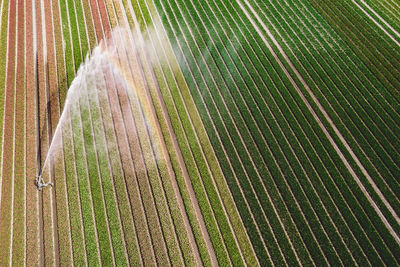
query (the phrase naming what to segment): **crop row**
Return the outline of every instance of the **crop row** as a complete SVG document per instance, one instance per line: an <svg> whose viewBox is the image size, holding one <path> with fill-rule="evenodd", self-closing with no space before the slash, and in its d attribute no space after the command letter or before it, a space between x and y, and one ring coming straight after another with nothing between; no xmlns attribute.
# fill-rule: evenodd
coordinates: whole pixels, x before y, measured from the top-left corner
<svg viewBox="0 0 400 267"><path fill-rule="evenodd" d="M208 170L204 169L200 172L202 172L202 176L204 181L204 185L209 193L208 194L212 193L213 199L211 199L212 203L216 201L218 201L218 195L216 199L215 197L215 189L212 188L212 180L209 179L212 177L207 177L207 180L204 179L206 174L208 176L210 175L205 172L206 171ZM243 236L242 238L244 232L238 232L236 227L235 233L239 236L237 237L243 240ZM224 185L218 185L221 183L220 180L220 179L222 179L217 177L216 181L218 188L218 190L221 190L221 186L226 186ZM198 161L200 164L201 162L202 161L205 162L202 159L197 156L202 156L198 154L199 155L194 154L196 161ZM220 227L225 224L226 225L224 230L220 230L224 236L224 231L225 231L226 234L226 226L228 226L228 224L227 224L222 221L222 222L220 225ZM221 191L224 192L219 194L221 194L224 196L225 196L224 202L226 202L227 198L228 196L229 198L229 192L227 196L226 193L226 191ZM231 245L227 245L228 250L231 249L232 249L232 245L235 246L237 246L236 245L227 239L228 243L229 241ZM218 216L217 218L220 222L225 218L220 216L223 215L219 212L218 213L222 215L216 215ZM202 207L201 205L207 204L203 202L204 203L200 203L200 206L203 210L204 212L204 209L208 209L208 207L204 206ZM198 179L197 177L193 177L192 172L191 175L192 182L197 182L193 179ZM196 193L196 195L200 188L198 188L195 183L194 185ZM219 251L216 251L218 257L221 263L221 254L219 254ZM228 209L232 210L232 206L225 205L225 208ZM195 139L190 140L189 138L189 142L191 142L192 146L196 144L192 141L195 141ZM216 241L215 236L213 236L211 235L212 240L215 244ZM229 219L232 221L233 219L237 220L234 218L230 216L232 216L233 215L229 215L230 217ZM250 254L249 256L247 251L246 253L246 258L248 259L247 257L251 256ZM209 151L208 153L206 149L206 156L210 154L210 153ZM215 160L213 163L207 163L210 164L215 164ZM228 210L229 213L231 214L233 213ZM190 109L194 110L193 109L193 107L190 107ZM185 115L181 113L180 116ZM201 140L203 144L205 142ZM187 161L188 159L189 158L184 159ZM240 257L240 254L236 255ZM218 246L216 246L214 247L218 248ZM214 207L215 207L214 203L213 206ZM187 94L186 91L185 94ZM184 107L183 104L182 107ZM200 138L202 138L201 135ZM234 221L233 221L234 223L236 222ZM177 106L179 107L178 104ZM200 133L202 134L201 131ZM216 176L215 173L214 175ZM220 175L219 173L218 176ZM187 106L189 107L189 105ZM197 116L196 114L195 116ZM199 128L198 126L197 128ZM198 160L202 160L200 161ZM204 164L203 162L202 164ZM223 190L225 190L224 188ZM200 199L199 201L201 201ZM241 230L240 228L239 230ZM193 120L193 117L192 118ZM196 119L197 121L197 118ZM196 123L195 124L196 126ZM189 137L190 139L190 136Z"/></svg>
<svg viewBox="0 0 400 267"><path fill-rule="evenodd" d="M210 136L212 136L211 134ZM265 259L265 258L264 257L264 259Z"/></svg>
<svg viewBox="0 0 400 267"><path fill-rule="evenodd" d="M26 162L26 179L27 183L26 190L26 231L25 235L26 243L26 251L28 252L25 258L25 262L29 262L33 264L39 264L39 245L37 241L39 240L39 231L37 231L39 224L39 209L38 205L39 195L36 188L33 186L28 186L31 178L37 176L37 141L36 104L36 85L35 56L26 57L26 106L25 110L26 122L26 136L25 140L26 144L31 144L26 146L25 156ZM33 14L33 8L32 1L26 1L26 12L25 10L26 18L25 22L26 26L26 48L25 53L29 55L34 55L34 50L33 23L34 19Z"/></svg>
<svg viewBox="0 0 400 267"><path fill-rule="evenodd" d="M378 229L379 229L379 228L378 227Z"/></svg>
<svg viewBox="0 0 400 267"><path fill-rule="evenodd" d="M381 185L385 186L385 182L391 184L390 185L392 190L393 190L396 192L397 185L398 186L396 181L390 173L389 175L385 177L386 179L386 181L378 180L379 181L379 185ZM341 114L341 119L343 120L349 112L344 112L340 109L342 109L341 105L337 104L336 103L337 110L342 111L342 112L338 114ZM361 117L364 119L363 123L367 123L368 121L368 117L364 114L363 114L359 117ZM305 64L306 61L307 63L306 59L302 58L300 54L300 57L298 52L297 57L301 59L300 60L302 64ZM360 120L357 115L352 116L356 118L352 120L359 124L360 126ZM392 166L388 165L390 166L389 169L393 171L397 171L396 170L395 164L394 167L392 162ZM335 103L335 99L330 98L327 99L332 100L328 103L330 104ZM329 88L333 88L337 85L331 83ZM320 56L319 58L319 62L324 62L322 58ZM369 135L374 141L375 139L373 138L377 138L377 137L370 135ZM392 204L394 200L394 204L396 208L396 202L398 202L394 199L392 202ZM365 132L369 130L365 129L362 131L365 135L366 134ZM355 102L356 104L355 100L351 100L351 104L352 102L354 106ZM391 195L393 195L389 189L389 191L389 199ZM342 90L345 94L349 95L347 91ZM324 65L326 70L326 68L329 68L329 65ZM381 157L385 155L384 152L380 155ZM360 112L362 111L361 108L356 111ZM339 86L339 88L345 88L347 87ZM383 138L379 138L379 134L378 137L379 140L385 139ZM327 77L327 75L324 76L322 75L319 76L322 77ZM384 171L380 171L384 174L385 174L385 168ZM325 86L322 84L321 86L319 83L319 87ZM312 70L311 66L307 69ZM370 143L370 145L374 144L375 142ZM330 77L334 77L334 75L330 75ZM375 166L380 166L377 164L375 164ZM319 53L317 52L313 53L315 54ZM314 60L314 66L316 65ZM395 126L392 126L392 128L395 128ZM393 136L391 139L395 139ZM371 148L369 148L369 151L371 151ZM381 126L382 129L382 124L380 124ZM377 160L380 160L378 157ZM344 105L345 107L348 105ZM321 78L322 81L323 78ZM395 152L394 152L395 154L397 153ZM374 168L373 171L375 171ZM377 175L376 175L376 176L380 177ZM384 191L387 192L387 190ZM313 79L316 80L318 79ZM352 114L351 112L350 115ZM390 158L389 161L390 163ZM353 113L354 114L354 110Z"/></svg>
<svg viewBox="0 0 400 267"><path fill-rule="evenodd" d="M141 5L141 9L136 8L139 6L134 6L137 16L141 16L143 14L144 17L142 17L138 20L142 21L142 31L146 32L147 23L151 25L152 23L149 13L146 6L144 2L139 2L136 4ZM162 177L163 183L165 190L171 192L166 196L170 199L174 200L175 198L174 194L172 190L171 185L167 178L166 169L160 169L160 174ZM154 86L157 81L153 80L156 77L149 77L149 68L153 67L147 65L146 61L150 60L142 58L141 66L137 66L134 73L143 71L147 70L148 79L147 82L151 81L153 83L152 86ZM185 243L181 242L182 249L187 261L189 259L191 253L189 249ZM178 230L173 231L169 231L172 233L177 231L176 235L178 235L182 241L188 236L185 237L183 232ZM173 219L178 220L180 216L173 208L171 212L173 215ZM199 235L198 239L201 250L204 250L201 246L201 238ZM147 51L144 48L144 50L137 53L144 55ZM174 206L173 202L168 200L170 207ZM192 220L194 228L198 222ZM172 154L174 152L174 148L169 148ZM159 101L158 96L153 100L155 101ZM148 22L144 23L144 18L145 16ZM157 89L154 87L149 90L153 91ZM176 224L178 228L183 226L179 224ZM158 109L159 110L154 111L159 113L162 111ZM160 121L160 117L165 116L166 115L158 116ZM143 13L141 14L139 13L140 9ZM186 190L185 186L183 189ZM190 229L187 230L191 231Z"/></svg>
<svg viewBox="0 0 400 267"><path fill-rule="evenodd" d="M99 247L101 251L102 260L112 261L111 249L105 211L103 205L106 200L108 210L113 237L119 249L123 248L120 235L114 233L119 231L119 225L114 222L118 217L115 213L115 207L111 206L113 196L109 192L105 192L103 201L103 191L99 184L99 177L100 173L104 182L109 182L109 171L104 169L106 165L100 156L97 162L94 146L94 133L91 127L91 115L88 109L88 99L82 95L82 105L76 102L73 108L75 114L69 113L72 117L72 127L66 127L65 137L66 145L64 149L66 152L66 160L67 164L66 168L68 187L68 198L71 210L80 207L82 211L82 217L79 216L81 212L71 212L71 219L72 241L74 260L77 264L86 262L85 255L87 251L88 264L99 264ZM62 15L64 34L64 40L69 43L72 37L72 45L67 46L66 53L68 84L69 82L69 86L82 59L82 55L88 52L85 26L82 22L77 24L75 12L79 12L79 16L83 16L81 4L70 1L68 3L64 2L60 5L68 5L69 8L61 8L63 11ZM104 148L97 135L98 149L104 154ZM67 87L63 87L65 94L61 93L60 101L63 104ZM116 252L120 260L124 260L123 254ZM89 159L75 162L74 153L76 158ZM66 252L61 249L60 253L61 260ZM75 112L82 108L82 114ZM83 227L85 236L81 236ZM69 146L73 147L75 151L71 151ZM71 35L69 35L70 25L71 25ZM73 139L67 137L73 134ZM85 92L83 85L80 89ZM81 37L76 33L81 32ZM81 118L84 122L81 126ZM76 205L77 201L82 203ZM98 115L94 111L94 116ZM75 191L77 186L79 191ZM68 129L73 132L69 133ZM63 72L60 68L59 72ZM74 170L76 167L76 175ZM78 31L78 24L80 28ZM74 55L72 53L73 47ZM87 174L89 174L89 181Z"/></svg>
<svg viewBox="0 0 400 267"><path fill-rule="evenodd" d="M364 2L375 12L392 27L398 32L400 31L399 20L398 4L397 4L392 1L385 1L369 0Z"/></svg>
<svg viewBox="0 0 400 267"><path fill-rule="evenodd" d="M161 166L163 163L154 162L154 155L147 153L153 148L155 140L149 139L149 134L146 130L145 124L141 117L148 113L147 106L141 102L131 106L131 114L125 113L127 109L123 109L123 114L122 114L128 137L130 147L135 150L132 153L136 155L142 151L144 158L134 159L135 171L138 178L138 185L142 195L153 195L155 199L142 197L143 206L151 237L164 236L160 239L153 239L154 253L156 261L160 263L170 261L175 264L180 265L179 261L180 247L184 245L182 235L180 235L182 244L178 244L173 241L177 237L176 230L171 227L171 214L177 228L182 227L179 221L179 215L178 211L173 211L167 206L165 197L173 200L175 198L173 190L166 191L169 187L167 178L165 172L165 167ZM118 95L120 103L129 99L134 102L137 97L144 100L143 93L140 89L145 89L145 86L139 78L134 78L136 86L139 96ZM129 58L129 67L132 73L140 73L140 69L134 63L135 59ZM186 246L184 253L186 256L191 253ZM117 6L116 11L117 16L120 16L121 10ZM116 21L112 14L108 9L111 21ZM160 177L166 190L160 187ZM149 253L148 249L142 248L142 253ZM147 261L151 258L143 255L143 259ZM120 78L114 77L117 84ZM113 5L107 4L107 9ZM144 244L139 241L140 247ZM133 133L137 131L137 137ZM140 201L135 202L140 204Z"/></svg>
<svg viewBox="0 0 400 267"><path fill-rule="evenodd" d="M398 18L393 17L394 8L388 9L385 5L385 1L380 2L374 1L359 1L359 0L355 2L358 7L369 16L377 23L379 23L379 27L383 27L389 36L389 37L397 41L400 41L399 31L400 29L398 23Z"/></svg>
<svg viewBox="0 0 400 267"><path fill-rule="evenodd" d="M146 78L147 84L149 88L152 99L157 116L162 129L168 150L171 157L171 163L175 168L175 175L178 180L183 178L180 164L176 159L177 155L174 147L171 143L170 137L172 129L168 129L165 114L160 102L160 97L157 92L157 86L165 88L164 80L160 79L157 82L155 73L159 66L156 67L154 60L151 65L147 57L148 50L144 49L137 52L142 55L140 58L142 70ZM195 244L189 244L188 236L191 229L184 229L181 220L182 220L182 216L177 208L178 203L173 191L171 178L176 179L172 176L168 178L167 167L167 162L160 163L160 173L162 178L165 191L166 189L168 201L173 219L177 228L176 227L175 233L180 240L181 247L186 264L193 264L193 253L189 247ZM190 203L192 201L187 195L187 186L182 187L182 199L188 203L186 207L189 215L188 218L192 223L192 227L194 234L197 238L199 248L203 257L207 254L204 241L200 235L199 237L199 225L194 216L192 207ZM146 32L147 25L139 11L136 15L139 17L138 21L141 21L142 31ZM152 22L145 6L141 7L147 15L148 24ZM128 17L132 15L129 10L129 5L124 2L125 10L127 13ZM135 3L134 7L137 12L139 3ZM132 29L133 27L133 21L128 20ZM204 262L207 262L206 258L203 258ZM197 242L194 240L190 242ZM136 71L140 71L138 68ZM158 153L162 153L160 150Z"/></svg>
<svg viewBox="0 0 400 267"><path fill-rule="evenodd" d="M138 102L135 96L127 94L129 90L121 77L109 67L107 71L88 75L83 68L80 72L81 83L72 83L86 54L105 36L111 37L111 28L118 26L118 20L124 21L126 10L121 9L121 2L85 0L81 1L68 0L57 2L46 1L42 4L29 1L1 1L1 46L0 64L3 68L0 79L1 126L4 131L1 137L2 164L1 177L1 230L2 238L0 262L4 265L40 265L44 264L65 265L89 265L112 264L120 266L148 264L193 265L196 245L187 239L192 227L205 264L210 261L208 253L213 248L206 247L198 216L193 210L191 197L184 182L182 165L175 159L176 174L180 179L188 210L184 210L178 205L179 191L173 189L174 170L168 168L167 152L158 150L164 141L159 128L147 130L147 122L157 125L155 112L151 111L152 103L146 93L147 83L152 82L154 87L157 82L152 75L140 73L140 67L148 69L152 67L150 63L139 63L139 54L125 60L124 69L131 70L128 74L146 103ZM66 99L67 91L70 86L78 89L79 99L67 110L63 120L58 124ZM43 179L55 182L53 189L45 188L40 194L31 182L38 172L43 171ZM53 152L51 161L46 161L52 138L56 146L62 144L63 148ZM190 226L183 223L187 211L190 216ZM54 136L57 127L61 130L61 135ZM159 107L158 115L167 116ZM162 118L167 135L165 118ZM125 101L123 109L118 104ZM124 0L124 7L131 6Z"/></svg>
<svg viewBox="0 0 400 267"><path fill-rule="evenodd" d="M378 185L383 186L381 185L385 186L385 183L385 182L390 184L392 190L396 190L397 186L398 186L396 181L390 174L385 177L386 178L385 181L379 180L377 181L379 182ZM336 105L337 109L339 110L339 114L341 114L341 119L346 116L349 112L347 112L347 114L343 112L340 113L341 109L341 106L337 104ZM395 166L397 165L391 165L393 166L389 166L389 169L396 172L397 168ZM367 123L368 121L368 116L367 118L365 114L363 116L359 116L365 119L364 120L363 123ZM360 119L357 120L357 114L355 119L352 120L359 124L360 126ZM335 103L335 99L332 99L331 97L329 104ZM378 138L380 140L384 139L382 138L377 137L370 135L369 136L375 140L374 138ZM384 188L385 192L388 192L389 196L388 198L392 198L390 197L391 191L389 190L390 191L385 190L385 187ZM301 61L304 65L304 62L308 62L305 59L301 58ZM395 199L390 203L394 203L395 206L393 207L396 207L396 203L397 201ZM396 128L395 124L391 124L392 128ZM385 168L383 172L381 168L380 170L384 175L385 173ZM369 144L370 146L375 143L374 142L370 142ZM368 145L367 147L367 151L371 151L371 148L368 148ZM385 156L384 152L379 156ZM368 130L364 129L363 133L366 134L365 132ZM350 102L355 104L354 100ZM334 84L330 86L333 87L336 85ZM348 94L347 92L343 90L346 95L346 92L348 96ZM364 160L365 163L366 161L367 165L369 162ZM376 164L375 163L375 167L380 165ZM314 64L312 62L313 66L317 65L314 63ZM330 75L330 77L335 77L332 75ZM317 52L313 53L315 54L319 53ZM321 59L321 58L318 59L323 62ZM321 88L324 85L320 85ZM361 111L361 109L358 109L358 111ZM391 139L396 139L392 137ZM374 171L375 171L373 167L372 169ZM346 88L344 87L339 87L342 88ZM325 64L325 68L327 68ZM312 69L311 67L308 69ZM298 54L297 57L299 57ZM395 152L394 152L395 154L397 153ZM380 160L379 157L378 160ZM318 79L313 79L316 80ZM382 128L382 123L381 126ZM389 161L390 163L390 158Z"/></svg>
<svg viewBox="0 0 400 267"><path fill-rule="evenodd" d="M241 176L242 178L245 174L244 175L243 170L237 169L236 170L236 174L242 175ZM257 207L258 206L259 208L259 204L255 205L253 205L253 207ZM262 188L262 184L260 188L260 186L257 187L260 189ZM234 157L231 157L231 161L233 159L235 159ZM244 151L244 149L241 150L240 148L239 151ZM265 200L265 198L264 197L260 198ZM217 151L223 151L218 149L217 149ZM242 156L242 159L244 159L246 158ZM236 157L236 163L237 161L238 163L238 160ZM224 136L228 136L230 135L226 135ZM247 185L248 187L250 186L248 185ZM253 201L255 201L254 199Z"/></svg>
<svg viewBox="0 0 400 267"><path fill-rule="evenodd" d="M226 51L230 51L232 50L228 48L224 50L223 49L225 48L219 48L219 51L224 51L220 53L224 53ZM204 22L197 21L196 25L200 27L202 26ZM194 26L194 24L192 24L191 32L188 34L192 34ZM205 23L208 27L209 30L212 27L209 23L208 25ZM244 128L239 128L241 131L241 133L244 133ZM209 133L209 136L215 136L215 134ZM216 40L215 36L212 36L212 40ZM235 66L239 66L243 64L243 62L240 63ZM196 40L196 41L200 39L198 36L194 36L197 37ZM229 87L234 89L234 85L233 85ZM241 121L235 120L235 122L239 123ZM217 63L218 67L219 67L222 65ZM210 49L211 51L214 47L213 48L210 44L211 49ZM213 50L209 53L212 55ZM191 14L195 14L195 12L191 12ZM231 25L236 25L233 23L231 23ZM191 52L187 53L184 54L187 55ZM258 114L255 112L253 112L253 114ZM257 131L252 131L252 133L256 132ZM225 36L224 40L227 40ZM252 90L248 90L252 92L254 91ZM196 93L193 93L193 95L196 95ZM293 114L298 114L294 112L293 112ZM221 134L221 136L226 136L222 134ZM249 139L245 138L243 139L247 140ZM243 88L241 85L240 88ZM280 135L277 132L278 136ZM215 145L218 145L216 142ZM300 168L298 165L297 168ZM251 43L255 43L257 42L253 42ZM231 157L231 159L233 158L235 157ZM340 241L338 241L339 243L340 245ZM251 105L247 105L250 106L251 108ZM262 108L259 109L263 110ZM265 138L268 140L270 139ZM248 150L252 151L251 149ZM205 5L206 7L208 6L206 5ZM205 17L204 14L203 17ZM218 57L218 56L219 55L215 56ZM248 81L248 79L245 80ZM293 105L292 103L291 107ZM266 118L268 118L267 115ZM285 129L285 127L282 128ZM262 128L263 130L265 129L263 128ZM299 158L301 158L300 155ZM218 158L221 159L221 157ZM210 9L209 11L211 12ZM334 238L336 237L331 237ZM197 10L199 10L198 8ZM180 21L182 21L181 19ZM187 38L189 38L188 36ZM243 40L242 38L241 40ZM191 47L193 47L192 45ZM191 64L190 66L192 66ZM214 71L213 73L215 73ZM199 94L198 92L197 94ZM224 95L226 95L225 93ZM235 99L237 99L236 97ZM340 247L339 245L338 247ZM203 30L204 32L204 29ZM185 70L185 67L184 68ZM251 81L251 78L250 79ZM228 115L229 117L229 114ZM318 164L318 161L317 162Z"/></svg>
<svg viewBox="0 0 400 267"><path fill-rule="evenodd" d="M367 27L364 27L365 23L361 21L366 21L370 20L367 18L363 20L351 13L348 19L345 15L349 15L348 11L349 8L346 3L341 3L337 4L332 2L323 2L312 1L311 3L317 10L321 10L322 15L345 41L361 60L367 65L369 69L379 80L383 85L389 89L393 96L398 100L399 96L397 88L399 87L399 82L395 75L397 71L396 68L390 67L390 61L395 60L391 53L392 52L398 55L398 52L394 52L396 49L392 41L386 42L383 38L382 41L378 40L370 34L368 34L368 31L374 32L376 27L372 27L367 24ZM355 18L355 22L350 21L351 18ZM389 50L389 52L384 51Z"/></svg>
<svg viewBox="0 0 400 267"><path fill-rule="evenodd" d="M8 48L10 58L7 62L4 90L3 93L6 96L4 102L4 119L3 124L6 126L2 132L2 137L4 140L2 143L2 162L1 183L2 183L0 204L1 204L0 224L2 245L0 257L1 261L0 264L8 264L11 262L9 249L12 244L11 234L12 232L12 221L13 195L13 169L12 171L14 157L13 153L14 119L14 112L13 103L15 95L14 93L15 73L15 56L16 52L15 45L17 32L16 31L16 2L10 2L10 7L9 9L10 15L14 17L10 19L8 30L9 41ZM5 161L5 157L10 160Z"/></svg>

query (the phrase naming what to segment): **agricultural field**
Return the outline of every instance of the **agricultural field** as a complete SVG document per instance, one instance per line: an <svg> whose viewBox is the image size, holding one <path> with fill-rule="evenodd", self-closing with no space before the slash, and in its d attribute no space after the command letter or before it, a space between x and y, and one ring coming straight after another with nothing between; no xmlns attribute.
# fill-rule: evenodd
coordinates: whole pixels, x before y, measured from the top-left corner
<svg viewBox="0 0 400 267"><path fill-rule="evenodd" d="M400 2L396 0L230 0L0 0L0 266L329 266L400 266Z"/></svg>

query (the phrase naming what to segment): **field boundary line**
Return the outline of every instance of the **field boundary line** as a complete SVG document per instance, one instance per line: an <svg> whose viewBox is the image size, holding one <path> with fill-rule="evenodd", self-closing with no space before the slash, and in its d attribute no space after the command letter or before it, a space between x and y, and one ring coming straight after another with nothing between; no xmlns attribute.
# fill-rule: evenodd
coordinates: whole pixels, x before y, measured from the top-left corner
<svg viewBox="0 0 400 267"><path fill-rule="evenodd" d="M249 13L240 1L237 2L251 23L264 42L287 76L321 128L350 173L353 177L385 225L396 241L400 246L400 238L390 224L368 192L336 143L324 125L299 87L293 79L266 38ZM301 75L294 66L284 51L252 6L248 2L247 0L243 0L260 23L279 51L303 85L305 89L326 119L333 130L345 147L362 172L397 222L400 224L400 219L370 176L353 151L347 142L337 128L325 110Z"/></svg>

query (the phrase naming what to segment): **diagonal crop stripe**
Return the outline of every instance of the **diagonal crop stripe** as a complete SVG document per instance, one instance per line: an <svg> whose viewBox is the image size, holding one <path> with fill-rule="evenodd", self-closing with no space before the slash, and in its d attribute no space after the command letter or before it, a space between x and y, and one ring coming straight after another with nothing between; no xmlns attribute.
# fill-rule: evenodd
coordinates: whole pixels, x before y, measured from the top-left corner
<svg viewBox="0 0 400 267"><path fill-rule="evenodd" d="M399 4L392 0L267 0L203 0L2 0L0 7L0 266L368 266L400 266L400 260L400 82L400 19Z"/></svg>

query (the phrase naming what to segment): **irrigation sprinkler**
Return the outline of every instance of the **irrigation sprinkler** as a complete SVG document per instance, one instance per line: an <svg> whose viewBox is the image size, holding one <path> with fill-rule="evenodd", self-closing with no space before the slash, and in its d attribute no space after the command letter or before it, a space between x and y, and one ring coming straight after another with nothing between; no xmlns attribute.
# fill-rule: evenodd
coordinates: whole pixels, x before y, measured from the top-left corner
<svg viewBox="0 0 400 267"><path fill-rule="evenodd" d="M52 188L53 187L53 183L51 182L45 183L43 179L41 173L39 176L38 174L36 181L36 185L38 189L39 190L41 191L43 187L49 186L49 184Z"/></svg>

